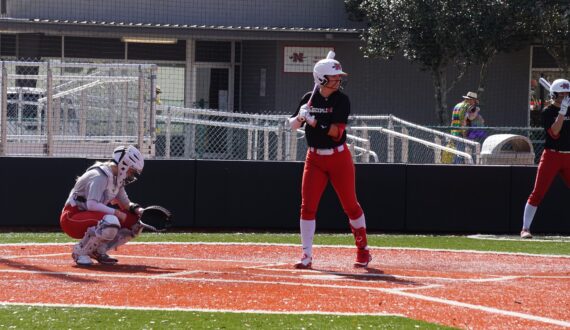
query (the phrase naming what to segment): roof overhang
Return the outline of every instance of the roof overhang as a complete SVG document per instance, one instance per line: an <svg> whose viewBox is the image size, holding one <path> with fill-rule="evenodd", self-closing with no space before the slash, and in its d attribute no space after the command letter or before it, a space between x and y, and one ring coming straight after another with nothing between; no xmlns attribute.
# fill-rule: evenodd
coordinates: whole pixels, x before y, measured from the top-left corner
<svg viewBox="0 0 570 330"><path fill-rule="evenodd" d="M318 40L357 41L363 29L339 28L314 28L292 27L267 27L245 26L223 26L180 24L127 23L122 22L77 21L65 20L0 18L0 33L39 33L50 35L83 36L88 35L94 37L113 37L120 38L126 35L134 37L145 37L150 36L182 39L193 38L230 39L299 40Z"/></svg>

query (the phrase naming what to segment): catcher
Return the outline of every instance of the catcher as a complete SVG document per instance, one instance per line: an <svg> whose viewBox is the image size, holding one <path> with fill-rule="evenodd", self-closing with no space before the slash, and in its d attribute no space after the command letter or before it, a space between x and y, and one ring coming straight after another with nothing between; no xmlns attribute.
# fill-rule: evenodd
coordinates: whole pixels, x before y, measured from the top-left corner
<svg viewBox="0 0 570 330"><path fill-rule="evenodd" d="M115 149L111 160L106 162L97 162L78 178L67 199L60 217L60 224L63 231L71 237L82 240L73 246L72 258L79 265L87 266L93 264L92 258L103 264L114 264L119 261L106 253L111 249L116 249L139 235L144 228L155 231L164 230L170 218L170 212L161 207L151 207L144 209L139 205L130 201L125 190L125 186L135 181L142 172L144 165L144 159L139 150L133 146L121 147ZM148 224L143 221L147 216L154 223Z"/></svg>

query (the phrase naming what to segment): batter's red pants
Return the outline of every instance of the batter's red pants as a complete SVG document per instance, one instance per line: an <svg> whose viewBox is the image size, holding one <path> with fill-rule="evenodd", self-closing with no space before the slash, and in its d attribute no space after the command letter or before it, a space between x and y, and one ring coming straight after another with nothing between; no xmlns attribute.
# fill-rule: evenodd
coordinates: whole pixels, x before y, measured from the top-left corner
<svg viewBox="0 0 570 330"><path fill-rule="evenodd" d="M96 226L99 221L102 220L106 213L94 211L82 211L75 207L68 204L64 208L60 217L60 225L63 231L72 238L81 239L89 227ZM125 221L121 225L122 228L130 228L138 221L138 217L136 214L126 211L127 217Z"/></svg>
<svg viewBox="0 0 570 330"><path fill-rule="evenodd" d="M317 209L323 192L329 180L330 180L335 191L340 200L343 210L348 217L353 220L358 218L364 213L357 199L355 187L355 170L350 151L349 151L345 143L343 151L339 152L335 149L334 153L330 155L320 155L313 151L308 151L306 157L302 182L302 192L301 219L308 220L312 220L316 218Z"/></svg>
<svg viewBox="0 0 570 330"><path fill-rule="evenodd" d="M560 174L563 180L568 187L570 187L570 154L566 153L562 153L545 149L540 160L536 176L534 188L528 199L528 203L533 206L539 206L557 174Z"/></svg>

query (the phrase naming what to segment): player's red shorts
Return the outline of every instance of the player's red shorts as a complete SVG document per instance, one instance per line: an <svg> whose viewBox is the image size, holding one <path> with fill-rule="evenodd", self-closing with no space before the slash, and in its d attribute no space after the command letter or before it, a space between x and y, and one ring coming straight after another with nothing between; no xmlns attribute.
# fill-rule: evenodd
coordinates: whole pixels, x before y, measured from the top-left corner
<svg viewBox="0 0 570 330"><path fill-rule="evenodd" d="M96 226L99 221L102 220L106 213L94 211L82 211L75 207L68 204L64 208L60 217L60 225L63 231L72 238L81 239L89 227ZM127 211L127 218L121 225L122 228L131 228L138 220L138 216L132 213Z"/></svg>

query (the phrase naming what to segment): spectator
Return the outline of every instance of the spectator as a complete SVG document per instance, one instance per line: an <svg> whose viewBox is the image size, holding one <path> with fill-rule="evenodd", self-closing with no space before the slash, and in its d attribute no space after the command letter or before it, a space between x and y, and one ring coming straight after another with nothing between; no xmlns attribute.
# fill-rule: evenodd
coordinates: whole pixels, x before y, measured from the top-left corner
<svg viewBox="0 0 570 330"><path fill-rule="evenodd" d="M461 128L463 129L455 129L451 130L451 134L458 137L467 138L468 131L464 128L473 123L474 120L478 126L482 119L479 114L478 99L477 93L473 92L468 92L463 98L464 100L456 105L455 106L452 112L451 126ZM463 158L455 155L453 163L458 164L463 163ZM464 151L465 147L463 143L457 143L457 147L455 149L459 151ZM450 147L455 147L455 145L451 143Z"/></svg>
<svg viewBox="0 0 570 330"><path fill-rule="evenodd" d="M482 127L486 124L483 117L480 113L480 109L478 105L473 105L467 112L465 118L465 127L472 127L466 131L466 138L479 142L481 142L486 136L486 132L481 129L477 129L477 127Z"/></svg>

